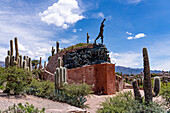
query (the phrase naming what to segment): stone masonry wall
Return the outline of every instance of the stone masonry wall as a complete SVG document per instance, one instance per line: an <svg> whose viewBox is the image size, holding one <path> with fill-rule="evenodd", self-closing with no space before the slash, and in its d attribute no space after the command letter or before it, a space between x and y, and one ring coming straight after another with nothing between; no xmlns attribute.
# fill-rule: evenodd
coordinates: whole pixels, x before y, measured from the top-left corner
<svg viewBox="0 0 170 113"><path fill-rule="evenodd" d="M90 45L78 47L68 50L64 51L60 51L60 52L51 57L47 65L46 70L54 74L55 70L56 72L57 65L57 61L58 57L61 57L63 60L63 55L64 55L68 52L74 52L79 49L88 48L93 48L93 44L90 44Z"/></svg>

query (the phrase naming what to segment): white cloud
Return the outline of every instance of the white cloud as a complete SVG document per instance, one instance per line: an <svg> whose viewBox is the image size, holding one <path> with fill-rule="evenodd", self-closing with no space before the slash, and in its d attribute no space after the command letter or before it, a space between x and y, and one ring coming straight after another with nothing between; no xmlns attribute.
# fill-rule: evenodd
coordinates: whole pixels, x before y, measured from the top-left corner
<svg viewBox="0 0 170 113"><path fill-rule="evenodd" d="M69 44L69 45L73 43L74 43L77 38L77 36L73 36L72 38L68 39L60 39L59 43L65 44Z"/></svg>
<svg viewBox="0 0 170 113"><path fill-rule="evenodd" d="M141 2L143 0L127 0L127 3L132 4L137 4Z"/></svg>
<svg viewBox="0 0 170 113"><path fill-rule="evenodd" d="M143 33L140 33L134 36L131 36L127 37L128 40L141 38L145 37L147 36ZM126 34L131 35L132 35L132 33L126 32Z"/></svg>
<svg viewBox="0 0 170 113"><path fill-rule="evenodd" d="M121 53L116 53L110 52L109 57L110 55L111 61L112 63L116 63L117 67L119 64L119 66L134 67L142 67L142 55L138 53L131 52Z"/></svg>
<svg viewBox="0 0 170 113"><path fill-rule="evenodd" d="M90 44L91 43L94 43L94 39L89 39Z"/></svg>
<svg viewBox="0 0 170 113"><path fill-rule="evenodd" d="M141 37L145 37L147 36L143 33L138 33L140 34L135 35L134 39L143 38Z"/></svg>
<svg viewBox="0 0 170 113"><path fill-rule="evenodd" d="M79 5L78 7L78 2L75 0L59 0L58 2L53 4L53 5L48 7L48 9L41 13L39 13L40 16L42 21L43 21L49 24L53 24L59 27L63 27L61 28L66 29L69 27L69 24L73 24L80 20L83 20L81 19L85 18L82 14L82 10L81 12Z"/></svg>
<svg viewBox="0 0 170 113"><path fill-rule="evenodd" d="M82 31L82 29L79 29L79 31Z"/></svg>
<svg viewBox="0 0 170 113"><path fill-rule="evenodd" d="M11 38L13 41L14 37L17 37L18 39L19 54L24 56L25 55L30 57L33 59L43 56L43 59L47 58L48 55L49 57L51 47L53 43L50 39L46 38L49 37L53 37L53 31L48 31L46 26L43 26L39 20L38 15L37 17L35 13L32 12L35 12L30 10L33 8L31 8L25 12L25 7L21 7L20 11L12 7L8 6L10 4L5 4L5 5L10 8L4 9L0 7L0 10L3 10L3 12L7 12L0 15L0 50L1 48L0 55L0 61L4 61L5 58L7 54L7 50L9 50L9 45ZM45 49L44 48L50 51L46 51L42 52L40 51ZM26 3L25 5L22 6L26 6Z"/></svg>
<svg viewBox="0 0 170 113"><path fill-rule="evenodd" d="M131 36L126 38L129 40L133 39L133 37Z"/></svg>
<svg viewBox="0 0 170 113"><path fill-rule="evenodd" d="M117 0L120 2L124 4L138 4L144 0Z"/></svg>
<svg viewBox="0 0 170 113"><path fill-rule="evenodd" d="M127 33L126 34L131 35L133 34L129 32L125 32Z"/></svg>
<svg viewBox="0 0 170 113"><path fill-rule="evenodd" d="M94 13L90 16L93 18L98 18L96 19L103 18L106 16L101 12L97 12L99 13ZM109 19L112 17L110 16L108 16L105 18Z"/></svg>
<svg viewBox="0 0 170 113"><path fill-rule="evenodd" d="M73 29L73 32L76 33L77 31L77 29Z"/></svg>
<svg viewBox="0 0 170 113"><path fill-rule="evenodd" d="M99 17L104 18L104 14L101 12L99 12L98 15Z"/></svg>

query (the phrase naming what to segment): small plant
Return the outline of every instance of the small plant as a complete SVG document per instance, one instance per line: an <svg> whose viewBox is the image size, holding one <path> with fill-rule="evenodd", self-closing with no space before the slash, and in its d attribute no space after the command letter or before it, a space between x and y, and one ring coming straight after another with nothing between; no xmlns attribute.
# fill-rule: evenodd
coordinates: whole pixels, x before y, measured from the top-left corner
<svg viewBox="0 0 170 113"><path fill-rule="evenodd" d="M27 101L25 105L22 105L20 102L18 105L14 104L15 105L11 106L7 109L1 112L4 113L45 113L45 108L42 108L40 111L39 109L34 107L32 104L30 106L28 102Z"/></svg>
<svg viewBox="0 0 170 113"><path fill-rule="evenodd" d="M69 84L71 85L66 84L55 92L55 88L54 83L53 83L49 81L42 81L40 82L35 79L34 79L28 87L26 92L28 93L26 94L34 95L40 97L49 99L62 102L67 103L74 106L82 108L88 107L88 106L84 104L87 100L85 96L90 95L88 94L92 93L91 86L90 86L86 84L78 84L80 85L73 84Z"/></svg>
<svg viewBox="0 0 170 113"><path fill-rule="evenodd" d="M165 85L162 84L160 94L163 98L164 99L166 100L162 103L169 109L170 109L170 83L168 83Z"/></svg>
<svg viewBox="0 0 170 113"><path fill-rule="evenodd" d="M164 113L164 109L161 106L154 102L152 102L146 105L145 103L140 103L140 102L135 100L133 96L131 91L128 92L120 93L116 96L114 97L106 98L105 102L102 102L101 104L102 108L99 108L97 112L100 113Z"/></svg>
<svg viewBox="0 0 170 113"><path fill-rule="evenodd" d="M17 94L15 95L22 94L23 94L25 90L25 89L27 86L32 80L32 74L29 72L21 68L11 67L8 68L3 71L3 74L2 71L0 77L1 83L2 85L5 81L5 85L4 88L5 88L4 92L12 94Z"/></svg>

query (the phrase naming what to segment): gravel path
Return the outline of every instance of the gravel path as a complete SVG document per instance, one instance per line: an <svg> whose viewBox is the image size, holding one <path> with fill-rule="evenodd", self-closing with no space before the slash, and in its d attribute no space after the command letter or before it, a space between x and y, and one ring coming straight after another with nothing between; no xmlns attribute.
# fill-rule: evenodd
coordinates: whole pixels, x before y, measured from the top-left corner
<svg viewBox="0 0 170 113"><path fill-rule="evenodd" d="M4 110L5 109L9 107L7 106L11 106L15 104L13 103L21 103L25 104L27 101L29 104L33 104L36 108L42 109L43 107L45 108L45 112L48 113L67 113L71 111L85 111L83 110L67 104L65 103L56 102L51 100L41 98L33 96L29 96L31 95L25 97L21 96L23 97L11 96L7 96L6 94L2 93L1 89L0 91L0 110Z"/></svg>
<svg viewBox="0 0 170 113"><path fill-rule="evenodd" d="M8 96L5 94L0 90L0 110L4 110L5 109L9 106L13 105L15 103L21 103L25 104L27 101L30 104L32 104L40 109L44 108L43 107L47 110L44 111L47 113L84 113L82 112L69 112L72 111L84 111L86 110L91 113L96 113L97 109L100 107L100 103L106 100L105 99L105 98L114 96L116 95L100 95L102 96L95 95L91 95L88 97L87 98L88 101L84 104L88 104L90 108L83 110L79 108L77 108L73 106L71 106L65 103L56 102L51 100L41 98L33 96L29 96L31 95L25 97L21 97L19 98L15 96ZM159 102L164 100L160 97L155 97L153 100ZM132 91L133 93L133 90L131 89L124 89L123 92ZM143 97L144 93L143 90L140 90L140 91Z"/></svg>

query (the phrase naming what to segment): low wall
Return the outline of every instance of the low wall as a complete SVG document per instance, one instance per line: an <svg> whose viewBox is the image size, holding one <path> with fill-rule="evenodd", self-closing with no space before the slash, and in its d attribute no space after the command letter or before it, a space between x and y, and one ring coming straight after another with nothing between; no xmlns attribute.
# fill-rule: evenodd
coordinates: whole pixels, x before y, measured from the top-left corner
<svg viewBox="0 0 170 113"><path fill-rule="evenodd" d="M116 92L116 82L115 69L115 65L113 64L104 63L102 64L98 64L86 66L81 67L72 69L68 69L68 79L69 79L75 82L76 83L80 82L81 81L82 83L83 79L83 75L85 78L85 83L90 84L88 85L93 85L94 87L93 91L94 90L96 92L102 91L103 94L108 94L108 95L117 93Z"/></svg>

